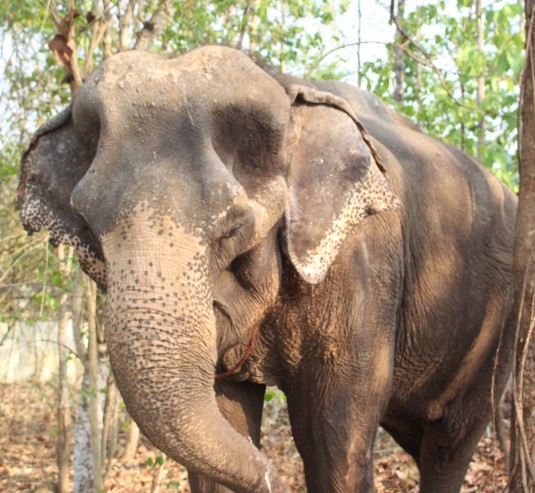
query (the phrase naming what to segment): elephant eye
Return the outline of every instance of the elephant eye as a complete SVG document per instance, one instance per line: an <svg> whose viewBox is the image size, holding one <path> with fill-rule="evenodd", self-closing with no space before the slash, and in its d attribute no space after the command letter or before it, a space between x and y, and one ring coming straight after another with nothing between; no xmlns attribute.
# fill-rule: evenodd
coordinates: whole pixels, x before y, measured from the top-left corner
<svg viewBox="0 0 535 493"><path fill-rule="evenodd" d="M251 130L245 130L242 135L241 140L241 145L243 152L244 150L247 156L259 156L262 152L262 142L258 134Z"/></svg>
<svg viewBox="0 0 535 493"><path fill-rule="evenodd" d="M223 238L230 238L236 236L242 228L244 226L241 224L237 224L225 233L222 237Z"/></svg>

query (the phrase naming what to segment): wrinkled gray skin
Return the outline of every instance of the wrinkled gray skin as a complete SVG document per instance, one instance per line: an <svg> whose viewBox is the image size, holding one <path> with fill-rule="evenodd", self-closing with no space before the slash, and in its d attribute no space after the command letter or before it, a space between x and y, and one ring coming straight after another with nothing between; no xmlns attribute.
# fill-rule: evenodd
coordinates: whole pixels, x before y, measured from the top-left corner
<svg viewBox="0 0 535 493"><path fill-rule="evenodd" d="M459 492L472 452L490 417L493 364L498 354L494 396L498 398L507 375L510 341L509 309L515 197L483 168L458 151L420 133L375 98L342 83L301 81L262 70L243 54L228 48L205 47L171 60L150 53L130 52L112 57L86 81L69 109L40 129L23 161L19 203L27 230L49 229L53 241L74 244L84 269L108 292L107 338L114 374L131 416L160 449L187 467L194 492L280 492L288 490L258 447L264 385L277 385L286 392L294 440L304 460L308 492L372 492L371 450L379 422L419 463L422 493Z"/></svg>

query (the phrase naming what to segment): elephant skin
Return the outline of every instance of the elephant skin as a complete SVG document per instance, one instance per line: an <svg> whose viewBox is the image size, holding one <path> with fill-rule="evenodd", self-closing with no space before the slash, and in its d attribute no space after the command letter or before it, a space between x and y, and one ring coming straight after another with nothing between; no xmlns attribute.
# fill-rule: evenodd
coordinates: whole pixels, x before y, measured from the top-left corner
<svg viewBox="0 0 535 493"><path fill-rule="evenodd" d="M278 492L289 491L260 449L260 425L265 385L276 385L286 393L293 436L303 459L308 492L373 492L372 447L380 423L418 463L421 493L459 492L471 456L508 378L512 344L511 281L516 197L484 168L459 151L425 135L373 96L338 81L304 81L261 68L245 55L228 47L202 47L173 59L145 52L127 52L111 57L85 81L70 107L39 130L23 159L19 196L22 220L29 232L49 229L52 241L75 245L82 267L107 293L107 339L113 371L129 411L151 442L188 468L193 492Z"/></svg>

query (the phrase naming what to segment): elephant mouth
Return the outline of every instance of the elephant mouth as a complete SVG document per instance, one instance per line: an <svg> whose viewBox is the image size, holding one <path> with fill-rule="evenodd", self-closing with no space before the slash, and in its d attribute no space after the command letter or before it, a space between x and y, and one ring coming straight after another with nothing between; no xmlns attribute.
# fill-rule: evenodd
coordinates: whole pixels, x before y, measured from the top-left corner
<svg viewBox="0 0 535 493"><path fill-rule="evenodd" d="M217 369L221 371L216 371L215 379L224 379L229 378L236 374L240 372L245 364L249 358L254 348L255 343L259 334L259 326L256 326L253 330L250 341L247 346L243 350L243 354L239 360L233 366L226 370L221 367Z"/></svg>
<svg viewBox="0 0 535 493"><path fill-rule="evenodd" d="M256 325L253 329L249 339L240 343L232 344L228 349L239 347L237 357L234 364L224 364L225 357L220 357L217 366L216 365L215 379L224 379L229 378L240 372L252 353L256 341L259 334L259 325ZM232 319L229 313L229 308L222 302L214 298L213 303L214 312L216 316L216 321L221 315L226 320L224 321L232 325ZM221 354L225 355L225 350Z"/></svg>
<svg viewBox="0 0 535 493"><path fill-rule="evenodd" d="M214 311L216 313L216 317L218 313L222 315L230 323L231 323L231 319L228 308L224 303L218 300L214 299L213 301L213 305Z"/></svg>

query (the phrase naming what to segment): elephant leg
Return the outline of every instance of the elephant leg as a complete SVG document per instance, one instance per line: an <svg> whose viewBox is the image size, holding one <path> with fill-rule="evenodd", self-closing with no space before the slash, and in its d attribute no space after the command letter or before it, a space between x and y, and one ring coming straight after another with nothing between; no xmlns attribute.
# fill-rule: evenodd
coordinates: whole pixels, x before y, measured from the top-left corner
<svg viewBox="0 0 535 493"><path fill-rule="evenodd" d="M265 390L265 386L245 382L241 383L217 380L215 386L217 402L223 416L243 435L249 437L256 447L260 449L260 431ZM188 471L189 481L192 493L231 493L229 489L204 477Z"/></svg>
<svg viewBox="0 0 535 493"><path fill-rule="evenodd" d="M420 472L420 493L458 493L461 489L468 467L478 443L489 423L493 413L493 406L499 406L500 398L507 381L508 373L502 368L506 368L510 357L506 348L511 346L504 344L499 359L502 371L498 368L495 381L493 380L496 369L493 353L490 351L486 366L482 367L468 389L446 405L441 419L424 426L418 464ZM503 331L506 335L514 332L510 326ZM492 385L494 385L494 403L489 398L492 393Z"/></svg>
<svg viewBox="0 0 535 493"><path fill-rule="evenodd" d="M482 412L482 417L463 427L463 431L457 431L445 420L429 424L424 431L420 451L418 464L420 473L420 493L458 493L461 489L469 464L477 444L487 425L488 419L484 417L488 413Z"/></svg>
<svg viewBox="0 0 535 493"><path fill-rule="evenodd" d="M374 491L373 476L372 451L373 443L381 414L390 389L390 379L384 366L378 371L360 375L348 374L346 365L342 368L333 367L328 370L322 368L321 372L308 372L286 389L289 412L294 439L303 460L308 493L340 493L344 492L369 493Z"/></svg>
<svg viewBox="0 0 535 493"><path fill-rule="evenodd" d="M398 416L390 416L388 413L383 419L381 423L383 427L389 434L405 451L411 455L418 465L423 433L423 429L420 421L414 420L396 415Z"/></svg>

